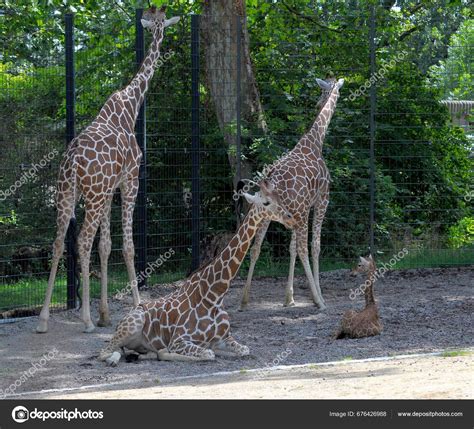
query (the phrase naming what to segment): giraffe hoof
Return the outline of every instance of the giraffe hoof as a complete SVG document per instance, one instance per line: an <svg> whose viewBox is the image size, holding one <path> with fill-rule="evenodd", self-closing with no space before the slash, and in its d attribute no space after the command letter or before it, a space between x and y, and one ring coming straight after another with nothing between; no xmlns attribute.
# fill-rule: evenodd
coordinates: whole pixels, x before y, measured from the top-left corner
<svg viewBox="0 0 474 429"><path fill-rule="evenodd" d="M213 360L215 359L215 355L214 351L210 350L204 350L202 353L200 361L201 360Z"/></svg>
<svg viewBox="0 0 474 429"><path fill-rule="evenodd" d="M48 331L48 326L47 321L43 320L40 320L36 328L36 333L47 333Z"/></svg>
<svg viewBox="0 0 474 429"><path fill-rule="evenodd" d="M240 312L242 312L246 310L247 308L247 304L241 304L241 305L238 310Z"/></svg>
<svg viewBox="0 0 474 429"><path fill-rule="evenodd" d="M240 347L242 347L240 351L239 352L239 356L246 356L250 355L250 350L248 346L241 345L243 346Z"/></svg>
<svg viewBox="0 0 474 429"><path fill-rule="evenodd" d="M119 361L120 361L121 355L119 352L113 352L111 356L110 357L106 359L107 364L108 364L113 367L115 367L117 366Z"/></svg>
<svg viewBox="0 0 474 429"><path fill-rule="evenodd" d="M100 318L97 322L97 326L100 327L107 327L112 325L111 320L108 318Z"/></svg>
<svg viewBox="0 0 474 429"><path fill-rule="evenodd" d="M85 333L91 333L95 330L95 326L91 323L90 325L86 325L85 329L82 331Z"/></svg>
<svg viewBox="0 0 474 429"><path fill-rule="evenodd" d="M286 302L284 303L284 307L294 307L295 305L295 304L294 300L289 301L291 302Z"/></svg>

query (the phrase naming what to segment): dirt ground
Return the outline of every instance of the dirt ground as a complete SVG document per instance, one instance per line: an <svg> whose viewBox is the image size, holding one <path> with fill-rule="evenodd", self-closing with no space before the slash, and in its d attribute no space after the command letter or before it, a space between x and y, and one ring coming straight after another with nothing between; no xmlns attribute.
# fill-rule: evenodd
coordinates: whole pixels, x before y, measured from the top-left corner
<svg viewBox="0 0 474 429"><path fill-rule="evenodd" d="M323 273L321 282L328 309L321 313L310 301L309 290L297 287L306 282L302 276L295 280L295 308L282 307L286 279L282 278L262 278L254 281L249 308L245 313L237 311L244 280L236 279L225 301L231 320L233 334L240 342L251 347L251 356L239 359L219 358L215 361L194 363L147 361L133 363L121 362L117 368L111 368L96 360L98 351L111 336L113 328L97 328L93 334L83 334L77 311L52 314L48 334L34 334L37 318L30 318L14 323L0 325L0 394L17 380L15 393L32 392L26 397L39 398L46 397L45 389L81 389L85 391L105 391L106 387L85 388L89 386L111 384L120 397L157 396L151 391L124 390L149 387L165 389L164 397L192 397L194 393L185 393L186 387L200 385L202 397L219 397L213 386L222 386L222 396L229 395L229 386L233 386L232 397L242 397L250 381L254 388L249 397L312 397L311 388L324 388L324 397L364 397L351 390L350 385L358 380L364 383L378 383L384 397L461 397L472 396L472 386L468 389L466 385L468 367L472 365L472 356L436 357L417 360L412 363L408 360L380 362L353 367L342 364L336 372L331 366L315 372L310 368L300 368L246 380L245 376L249 369L271 366L326 362L448 350L471 349L473 345L472 327L474 267L392 271L376 283L376 290L384 331L380 336L364 339L335 341L331 338L343 312L349 308L363 307L362 297L356 301L349 300L350 289L358 286L364 279L349 278L347 269ZM184 376L204 375L224 371L238 371L240 375L227 377L232 383L218 377L213 382L193 379L174 381ZM129 306L129 301L112 300L111 313L115 325ZM142 293L143 298L160 296L169 292L170 286L152 288ZM391 378L405 372L404 381L393 387L387 385ZM276 381L273 392L270 381L276 377L277 381L286 380L282 388ZM47 353L55 356L47 361L40 359ZM450 382L443 385L443 378L448 372ZM93 302L93 311L97 317L97 302ZM383 375L373 379L372 371ZM31 371L32 364L44 363ZM293 389L291 396L285 396L288 389ZM25 376L24 371L33 372L32 376ZM83 397L92 397L93 393L84 393ZM430 391L431 379L434 391Z"/></svg>
<svg viewBox="0 0 474 429"><path fill-rule="evenodd" d="M469 399L473 398L473 378L474 362L473 355L450 357L423 357L376 362L346 362L328 366L312 365L308 367L283 369L261 375L252 372L194 378L163 383L156 380L154 386L129 389L119 389L112 387L96 392L55 393L48 395L48 399L124 399L128 398L141 399L197 399L208 398L231 399L335 399Z"/></svg>

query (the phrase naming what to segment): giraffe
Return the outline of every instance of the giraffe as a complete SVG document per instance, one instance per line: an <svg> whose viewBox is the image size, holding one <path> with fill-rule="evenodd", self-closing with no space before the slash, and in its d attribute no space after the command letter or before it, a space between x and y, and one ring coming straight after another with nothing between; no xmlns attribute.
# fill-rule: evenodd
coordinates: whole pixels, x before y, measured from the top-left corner
<svg viewBox="0 0 474 429"><path fill-rule="evenodd" d="M364 289L365 307L362 311L349 310L344 313L339 329L334 335L334 339L349 338L360 338L378 335L382 332L383 327L379 318L378 309L374 298L373 289L376 278L376 265L373 257L370 254L368 258L361 257L357 266L351 272L352 277L360 273L367 273L367 281Z"/></svg>
<svg viewBox="0 0 474 429"><path fill-rule="evenodd" d="M223 300L245 256L260 223L266 219L278 221L288 227L293 226L293 216L282 206L277 193L271 183L262 180L259 191L256 195L243 194L251 206L247 215L235 234L220 254L208 264L189 276L178 290L160 299L141 303L121 320L111 341L100 353L99 360L105 361L113 366L117 365L126 348L140 353L146 358L158 356L160 360L190 361L195 360L213 360L215 355L234 356L244 356L249 354L248 347L240 344L231 336L229 316L223 307Z"/></svg>
<svg viewBox="0 0 474 429"><path fill-rule="evenodd" d="M275 163L264 176L274 184L283 204L295 218L295 225L292 231L290 247L290 266L285 295L284 306L294 306L293 289L295 262L297 253L302 262L310 287L314 303L318 305L320 309L324 309L325 305L321 292L319 282L319 262L321 227L329 201L329 189L330 175L323 158L322 151L323 142L339 96L339 90L344 83L344 79L337 80L331 77L325 80L317 79L318 86L323 90L316 108L317 113L316 118L310 130L304 135L290 152ZM260 225L251 252L251 260L247 279L243 292L240 310L244 310L247 306L249 301L249 293L255 265L258 259L263 241L271 220L267 220ZM313 235L312 246L312 270L309 263L308 250L308 225L309 213L313 207L314 213L312 228Z"/></svg>
<svg viewBox="0 0 474 429"><path fill-rule="evenodd" d="M123 254L135 305L140 302L134 264L133 223L133 213L138 187L139 170L142 155L134 134L134 128L138 113L153 74L155 66L160 56L160 46L163 39L164 28L177 22L179 17L165 19L165 6L160 9L152 7L144 12L142 19L142 25L153 33L153 40L146 56L139 70L128 86L112 94L106 102L93 122L87 127L70 143L61 163L57 185L57 232L53 247L52 264L44 304L41 311L36 331L41 334L48 331L49 308L59 261L63 253L65 237L69 223L74 214L74 206L82 194L85 210L84 222L78 237L78 251L83 280L82 319L85 325L84 332L92 332L95 328L90 315L89 269L91 249L97 230L100 226L99 252L101 269L100 281L101 289L98 326L106 326L110 324L110 319L107 298L107 263L111 251L110 220L111 203L115 189L120 188L122 205Z"/></svg>

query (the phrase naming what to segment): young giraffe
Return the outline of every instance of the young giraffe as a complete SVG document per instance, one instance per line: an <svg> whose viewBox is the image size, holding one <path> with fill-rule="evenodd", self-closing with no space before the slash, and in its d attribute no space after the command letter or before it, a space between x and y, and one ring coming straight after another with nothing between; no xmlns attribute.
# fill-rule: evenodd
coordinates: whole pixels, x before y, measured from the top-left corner
<svg viewBox="0 0 474 429"><path fill-rule="evenodd" d="M136 75L127 87L112 94L91 124L78 136L70 144L61 163L57 187L57 233L53 248L53 259L44 303L37 328L37 333L44 333L48 331L49 308L59 261L64 249L64 240L70 220L74 215L74 208L79 196L83 196L85 207L85 219L78 238L78 246L83 282L82 319L85 325L85 332L92 332L95 328L90 316L89 289L89 268L91 248L99 225L100 235L99 251L101 267L101 293L99 326L106 326L110 324L107 296L107 264L111 249L110 226L110 214L113 192L120 186L122 205L123 252L135 305L139 303L139 296L134 265L133 222L133 213L138 187L139 168L142 155L134 134L134 128L138 113L153 74L155 65L160 56L160 46L163 38L164 28L179 21L179 17L165 20L165 6L158 10L154 6L143 13L142 25L153 32L153 40L146 57Z"/></svg>
<svg viewBox="0 0 474 429"><path fill-rule="evenodd" d="M323 142L339 96L339 90L344 83L343 79L337 80L330 78L325 80L316 79L322 90L322 94L317 104L317 117L310 130L303 136L295 147L272 167L266 176L275 186L283 204L295 218L295 227L293 228L290 247L290 264L289 275L286 289L285 306L295 306L293 295L294 272L297 252L301 260L310 286L314 303L318 305L320 309L324 309L325 305L321 292L319 282L319 262L321 227L329 201L329 189L330 175L323 158L322 151ZM247 280L244 289L240 309L244 311L249 301L249 293L254 269L260 253L262 243L271 221L267 220L260 225L254 244L251 250L251 260ZM311 270L308 254L308 224L309 212L314 207L312 253L313 270Z"/></svg>
<svg viewBox="0 0 474 429"><path fill-rule="evenodd" d="M249 212L236 233L222 252L211 262L190 276L178 290L160 299L141 303L122 319L111 341L100 353L99 360L106 361L114 367L121 358L120 350L125 352L124 348L131 349L143 354L148 352L155 357L157 353L160 360L213 360L215 355L240 356L249 355L249 348L239 344L230 334L229 316L223 308L223 299L246 254L259 225L266 219L278 221L289 227L293 227L293 217L281 204L278 195L270 183L262 181L259 194L253 195L243 194L251 206Z"/></svg>
<svg viewBox="0 0 474 429"><path fill-rule="evenodd" d="M351 272L352 277L360 273L367 273L367 279L366 286L364 290L365 304L365 308L361 311L349 310L345 312L339 328L334 337L337 339L346 338L360 338L378 335L382 332L383 327L379 317L378 310L374 297L373 290L376 277L376 264L371 254L367 259L362 257L356 267Z"/></svg>

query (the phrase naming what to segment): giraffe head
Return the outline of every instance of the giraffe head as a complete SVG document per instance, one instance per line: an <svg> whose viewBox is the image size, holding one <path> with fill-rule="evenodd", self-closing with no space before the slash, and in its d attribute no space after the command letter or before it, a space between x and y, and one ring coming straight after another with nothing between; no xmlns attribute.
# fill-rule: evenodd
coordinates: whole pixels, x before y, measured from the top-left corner
<svg viewBox="0 0 474 429"><path fill-rule="evenodd" d="M326 103L332 93L334 92L339 96L339 89L344 85L344 79L337 80L332 76L330 77L326 77L326 79L316 79L317 84L318 84L322 91L321 95L318 101L316 109L318 114Z"/></svg>
<svg viewBox="0 0 474 429"><path fill-rule="evenodd" d="M351 276L356 276L357 274L364 273L368 273L374 270L375 270L375 263L374 259L372 255L370 255L366 258L365 258L361 256L358 263L351 271Z"/></svg>
<svg viewBox="0 0 474 429"><path fill-rule="evenodd" d="M251 210L253 210L255 215L263 219L268 219L279 222L289 228L292 228L296 222L294 217L283 205L273 183L271 183L268 179L264 179L259 184L260 190L253 195L244 192L243 195L246 199L248 203L252 205Z"/></svg>
<svg viewBox="0 0 474 429"><path fill-rule="evenodd" d="M141 22L144 28L146 28L153 32L158 31L162 32L164 28L165 28L176 23L180 20L180 17L173 17L169 19L166 19L165 10L166 12L166 5L164 5L159 9L155 6L151 6L150 8L143 12Z"/></svg>

